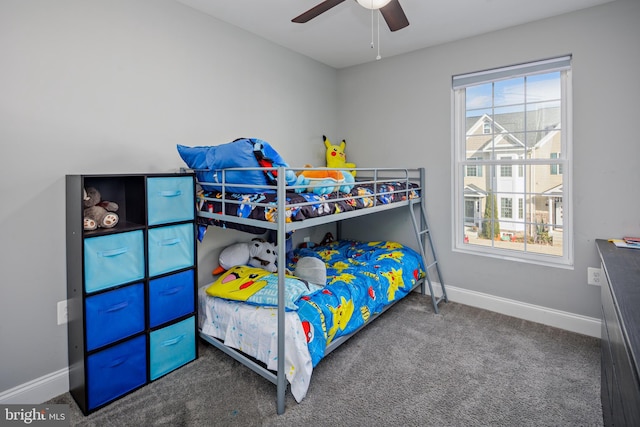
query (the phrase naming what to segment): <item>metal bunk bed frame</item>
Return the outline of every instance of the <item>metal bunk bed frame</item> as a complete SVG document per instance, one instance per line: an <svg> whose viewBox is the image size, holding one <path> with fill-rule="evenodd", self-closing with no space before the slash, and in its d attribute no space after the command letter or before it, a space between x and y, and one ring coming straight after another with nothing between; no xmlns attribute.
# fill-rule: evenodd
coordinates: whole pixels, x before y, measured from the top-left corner
<svg viewBox="0 0 640 427"><path fill-rule="evenodd" d="M439 313L439 303L448 299L437 259L426 216L424 191L425 185L425 169L373 168L356 168L360 174L358 184L369 183L374 185L374 195L363 196L373 198L375 206L366 208L292 222L286 222L286 209L292 205L286 205L286 190L301 187L287 186L284 179L277 180L277 214L275 223L248 218L242 218L224 214L225 210L225 203L238 203L233 201L218 200L222 205L222 214L198 211L198 215L226 222L243 224L276 231L278 256L279 261L286 259L286 235L292 231L337 222L338 236L340 238L340 225L342 220L380 212L385 210L405 207L409 210L419 249L425 268L425 276L418 281L412 291L420 285L422 294L426 294L425 283L428 287L435 313ZM201 338L276 385L277 389L277 414L283 414L285 410L285 394L287 386L284 365L285 339L285 315L284 282L286 262L280 262L278 266L278 298L277 317L278 351L277 373L272 372L256 361L240 352L227 346L217 339L200 332ZM408 183L416 183L415 173L419 174L417 183L420 196L412 199L408 197L404 200L387 204L377 204L378 191L377 184L382 180L404 180ZM325 355L330 353L393 305L392 303L381 312L371 316L368 322L352 333L335 339L325 350ZM441 289L441 295L437 298L434 293L432 276L436 273ZM222 183L200 183L205 185L210 184L221 186L224 194L225 180L225 170L222 170ZM293 168L277 167L277 176L284 177L287 170ZM372 180L364 182L361 178L363 173ZM393 178L385 178L380 174L395 174ZM264 168L240 168L244 170L264 170ZM396 178L399 173L405 178ZM237 187L243 184L232 184ZM420 211L416 217L416 209Z"/></svg>

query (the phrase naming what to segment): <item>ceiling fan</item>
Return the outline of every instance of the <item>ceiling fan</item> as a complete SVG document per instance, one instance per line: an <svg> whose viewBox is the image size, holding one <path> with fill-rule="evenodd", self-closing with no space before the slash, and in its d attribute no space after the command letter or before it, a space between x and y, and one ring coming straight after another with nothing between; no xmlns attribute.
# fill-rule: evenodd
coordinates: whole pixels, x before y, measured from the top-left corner
<svg viewBox="0 0 640 427"><path fill-rule="evenodd" d="M362 6L368 9L379 9L391 31L397 31L409 25L409 22L398 0L355 0ZM326 0L291 20L295 23L305 23L334 7L346 0Z"/></svg>

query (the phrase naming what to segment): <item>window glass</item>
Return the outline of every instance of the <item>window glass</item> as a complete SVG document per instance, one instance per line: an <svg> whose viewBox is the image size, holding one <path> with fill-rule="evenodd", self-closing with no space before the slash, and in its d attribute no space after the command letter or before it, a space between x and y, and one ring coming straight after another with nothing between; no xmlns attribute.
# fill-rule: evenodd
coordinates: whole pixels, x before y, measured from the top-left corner
<svg viewBox="0 0 640 427"><path fill-rule="evenodd" d="M568 222L570 207L570 183L566 172L571 166L571 141L568 134L570 111L570 61L567 57L454 77L454 166L456 227L454 249L480 254L554 265L572 265L571 231Z"/></svg>

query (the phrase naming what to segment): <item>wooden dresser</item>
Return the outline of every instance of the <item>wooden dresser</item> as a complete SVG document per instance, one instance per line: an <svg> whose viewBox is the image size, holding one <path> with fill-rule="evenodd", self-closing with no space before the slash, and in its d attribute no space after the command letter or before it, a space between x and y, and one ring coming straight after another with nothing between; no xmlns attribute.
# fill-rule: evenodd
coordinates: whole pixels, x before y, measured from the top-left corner
<svg viewBox="0 0 640 427"><path fill-rule="evenodd" d="M640 346L640 249L618 248L613 244L605 240L595 240L600 255L604 276L601 286L602 290L601 381L601 395L604 425L627 426L640 426L640 382L639 378Z"/></svg>

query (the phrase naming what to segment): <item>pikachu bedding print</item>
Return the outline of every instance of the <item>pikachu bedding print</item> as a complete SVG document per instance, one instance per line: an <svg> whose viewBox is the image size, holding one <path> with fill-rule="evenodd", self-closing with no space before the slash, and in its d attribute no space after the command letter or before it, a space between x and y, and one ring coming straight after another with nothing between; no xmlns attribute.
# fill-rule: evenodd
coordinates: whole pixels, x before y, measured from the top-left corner
<svg viewBox="0 0 640 427"><path fill-rule="evenodd" d="M309 295L302 296L298 302L298 313L307 337L308 346L314 368L322 358L326 347L336 338L353 332L369 320L373 314L381 313L383 308L405 296L424 275L424 266L420 255L412 249L395 242L359 242L342 240L329 243L328 245L296 249L290 267L294 267L297 259L312 256L323 260L327 267L327 284L324 288Z"/></svg>
<svg viewBox="0 0 640 427"><path fill-rule="evenodd" d="M306 396L313 369L324 356L326 346L340 336L349 334L368 321L390 303L404 297L425 273L421 258L416 251L393 242L372 242L368 243L342 240L311 248L301 248L295 250L288 266L293 271L299 258L310 256L322 259L327 267L327 285L311 292L306 288L302 289L289 277L287 281L287 308L285 314L285 375L291 386L291 392L298 403ZM199 307L198 311L199 327L203 333L221 340L225 345L237 349L262 362L271 370L276 370L278 349L276 307L271 303L251 301L251 297L222 298L226 288L216 290L222 294L213 297L211 291L215 284L200 287L198 294ZM234 281L235 291L244 287ZM235 269L233 275L241 277ZM265 279L263 290L268 287ZM296 294L296 289L303 291Z"/></svg>

